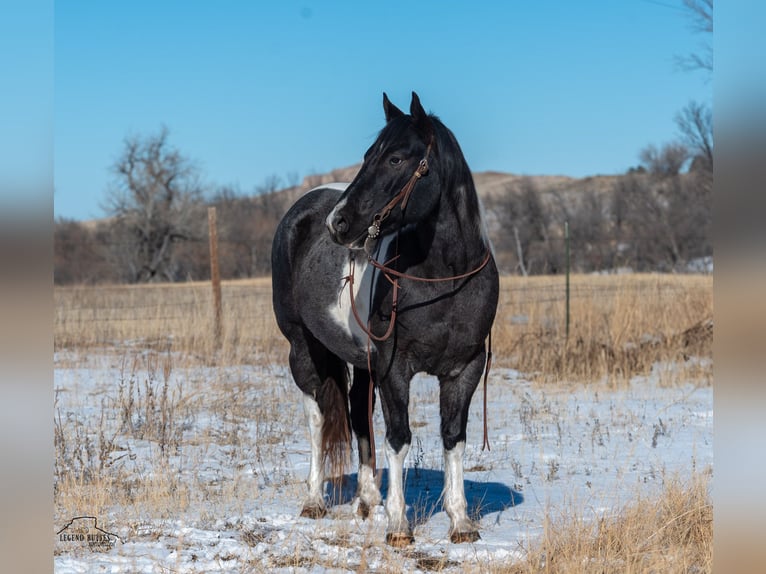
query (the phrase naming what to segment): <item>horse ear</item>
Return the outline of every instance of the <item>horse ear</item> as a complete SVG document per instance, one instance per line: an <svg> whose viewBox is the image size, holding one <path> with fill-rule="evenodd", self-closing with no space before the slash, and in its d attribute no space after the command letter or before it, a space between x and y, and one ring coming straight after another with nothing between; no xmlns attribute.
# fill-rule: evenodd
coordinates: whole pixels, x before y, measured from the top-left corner
<svg viewBox="0 0 766 574"><path fill-rule="evenodd" d="M430 139L433 133L433 126L430 118L422 106L418 95L413 90L410 108L410 114L413 118L414 124L417 130L423 135L424 139Z"/></svg>
<svg viewBox="0 0 766 574"><path fill-rule="evenodd" d="M405 115L402 111L393 104L389 100L386 93L384 91L383 96L383 106L387 123L393 119Z"/></svg>

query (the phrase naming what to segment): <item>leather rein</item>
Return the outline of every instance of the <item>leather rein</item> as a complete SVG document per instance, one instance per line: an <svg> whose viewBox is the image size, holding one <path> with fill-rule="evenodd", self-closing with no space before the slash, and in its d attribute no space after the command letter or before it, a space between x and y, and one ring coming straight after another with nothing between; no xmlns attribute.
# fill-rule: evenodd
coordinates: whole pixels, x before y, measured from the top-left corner
<svg viewBox="0 0 766 574"><path fill-rule="evenodd" d="M466 279L480 272L491 260L491 251L488 247L485 257L479 265L467 272L449 277L426 278L416 276L399 271L390 266L399 256L398 254L387 262L381 263L374 258L373 254L382 223L400 202L402 212L406 207L410 196L416 184L429 170L428 160L434 139L429 142L424 156L420 161L414 173L398 193L379 211L374 215L364 244L364 248L369 264L383 273L384 277L392 284L392 310L387 330L381 337L372 333L370 320L364 321L357 310L354 294L355 260L351 252L349 275L344 278L344 287L348 283L351 309L357 323L367 336L367 365L370 376L370 383L368 397L368 421L370 432L371 460L373 473L377 472L374 435L372 422L374 383L372 379L371 350L371 340L381 342L391 338L396 321L398 309L399 280L403 279L420 282L436 283ZM484 425L482 450L491 450L488 437L487 420L487 381L492 361L491 330L490 329L484 377L483 402Z"/></svg>

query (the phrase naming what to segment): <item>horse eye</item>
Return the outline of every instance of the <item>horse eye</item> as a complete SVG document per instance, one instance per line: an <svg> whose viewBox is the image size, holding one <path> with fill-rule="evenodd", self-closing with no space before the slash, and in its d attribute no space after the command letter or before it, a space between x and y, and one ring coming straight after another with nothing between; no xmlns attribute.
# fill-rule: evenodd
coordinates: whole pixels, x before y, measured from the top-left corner
<svg viewBox="0 0 766 574"><path fill-rule="evenodd" d="M393 156L389 159L389 163L394 166L400 164L402 160L401 159L401 158L397 156Z"/></svg>

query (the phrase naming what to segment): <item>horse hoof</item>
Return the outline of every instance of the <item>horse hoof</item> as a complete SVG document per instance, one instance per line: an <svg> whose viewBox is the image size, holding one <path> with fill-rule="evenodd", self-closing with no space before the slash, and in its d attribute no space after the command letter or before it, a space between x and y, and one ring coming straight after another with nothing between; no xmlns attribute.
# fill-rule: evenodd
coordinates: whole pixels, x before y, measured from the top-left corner
<svg viewBox="0 0 766 574"><path fill-rule="evenodd" d="M391 546L398 548L402 548L406 547L414 542L414 537L410 534L403 532L397 533L386 533L386 543Z"/></svg>
<svg viewBox="0 0 766 574"><path fill-rule="evenodd" d="M370 512L370 508L369 504L364 501L360 500L357 509L357 513L361 518L366 520L369 516Z"/></svg>
<svg viewBox="0 0 766 574"><path fill-rule="evenodd" d="M301 517L309 518L313 519L317 519L325 517L327 513L325 507L319 505L313 504L306 504L303 508L300 514Z"/></svg>
<svg viewBox="0 0 766 574"><path fill-rule="evenodd" d="M474 542L480 539L479 532L475 530L459 532L450 532L450 541L455 544L464 543Z"/></svg>

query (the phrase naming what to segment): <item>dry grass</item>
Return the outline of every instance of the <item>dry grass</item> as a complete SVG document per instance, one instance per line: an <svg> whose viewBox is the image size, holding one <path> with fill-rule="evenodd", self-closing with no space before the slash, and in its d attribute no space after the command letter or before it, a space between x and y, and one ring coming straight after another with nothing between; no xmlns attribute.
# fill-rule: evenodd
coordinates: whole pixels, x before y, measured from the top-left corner
<svg viewBox="0 0 766 574"><path fill-rule="evenodd" d="M102 377L88 394L82 395L79 404L62 406L59 395L72 395L77 392L67 387L57 387L54 405L54 506L58 522L83 513L83 507L94 515L103 516L118 508L122 524L139 524L147 518L172 519L191 509L214 516L224 507L242 509L252 502L255 482L259 476L268 476L271 485L297 484L295 498L300 496L302 484L284 458L285 420L303 420L299 400L283 404L289 380L258 381L236 371L228 373L194 367L171 378L178 356L165 351L127 349L121 354L107 355L112 371L99 370ZM207 476L190 470L204 467L213 450L231 461L230 476Z"/></svg>
<svg viewBox="0 0 766 574"><path fill-rule="evenodd" d="M498 574L529 574L542 572L548 574L579 573L640 573L659 572L671 574L712 572L713 534L713 509L709 493L709 477L699 473L686 482L676 478L666 482L664 490L659 497L652 499L639 499L613 516L606 516L597 521L585 519L578 511L578 505L574 504L548 517L543 538L531 547L525 561L506 568L492 569Z"/></svg>
<svg viewBox="0 0 766 574"><path fill-rule="evenodd" d="M54 290L55 315L54 328L55 350L121 347L130 346L177 352L207 364L238 364L258 362L269 362L278 357L281 362L288 348L276 325L272 311L270 278L222 282L223 317L223 335L220 348L216 348L212 291L209 283L195 282L175 284L85 287L59 287Z"/></svg>
<svg viewBox="0 0 766 574"><path fill-rule="evenodd" d="M493 333L496 355L500 363L544 380L605 380L611 385L648 372L658 363L672 361L680 364L665 382L703 378L710 382L711 366L697 361L683 364L690 357L712 357L712 277L681 275L580 275L572 277L570 291L570 333L566 335L566 311L564 279L559 277L504 278L501 284L501 301Z"/></svg>
<svg viewBox="0 0 766 574"><path fill-rule="evenodd" d="M711 380L711 365L698 362L683 363L690 357L712 357L712 277L683 275L579 275L571 279L570 332L567 338L564 277L506 277L501 280L501 297L493 333L494 364L515 368L536 378L557 381L561 379L623 381L635 375L647 373L657 363L672 361L684 366L682 373L676 368L663 382L693 378ZM208 364L283 363L288 347L278 330L271 309L271 288L269 279L223 282L223 338L220 350L215 346L211 289L207 282L168 285L55 288L54 338L56 350L132 345L179 352Z"/></svg>
<svg viewBox="0 0 766 574"><path fill-rule="evenodd" d="M211 288L206 282L170 285L55 288L54 342L56 351L87 351L70 355L77 361L90 355L110 355L118 366L115 378L104 382L102 397L78 412L55 408L55 512L58 523L83 512L103 517L116 511L129 539L146 537L147 518L171 520L188 511L201 523L213 524L221 514L247 515L261 480L290 493L289 497L298 501L304 492L303 480L283 457L284 441L291 440L285 421L303 421L299 401L286 401L288 378L276 375L268 384L237 375L227 378L219 368L206 370L201 380L169 376L177 370L200 365L285 365L288 348L273 319L269 279L223 282L224 326L221 349L215 348ZM636 275L628 276L577 276L572 279L571 332L566 340L563 277L503 278L493 341L495 364L516 368L549 385L568 380L605 380L610 384L646 372L658 363L673 362L677 369L665 374L666 385L695 378L710 381L710 366L686 357L711 358L712 277ZM506 574L534 572L709 572L711 568L712 529L707 474L687 483L669 480L662 496L641 500L596 522L586 518L586 509L575 501L551 511L543 536L529 548L526 560L512 565L503 563L473 564L472 571ZM369 534L361 549L361 571L367 556L384 557L390 571L407 571L414 564L423 571L454 570L462 566L427 554L394 552ZM187 470L208 459L210 451L225 452L231 463L231 474L217 478ZM272 567L342 567L310 561L297 544L295 556L279 558ZM254 545L270 541L270 531L243 531L243 540ZM343 547L348 533L339 532L328 544ZM57 360L62 367L70 354L62 353ZM202 415L211 422L194 423ZM238 472L244 465L253 472Z"/></svg>

